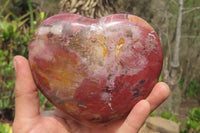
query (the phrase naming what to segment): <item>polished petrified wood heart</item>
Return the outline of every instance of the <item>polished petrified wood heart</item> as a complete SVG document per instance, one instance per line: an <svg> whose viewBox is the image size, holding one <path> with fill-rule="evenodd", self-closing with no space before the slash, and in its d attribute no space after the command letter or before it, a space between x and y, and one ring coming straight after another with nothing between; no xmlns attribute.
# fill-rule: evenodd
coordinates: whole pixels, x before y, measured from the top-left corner
<svg viewBox="0 0 200 133"><path fill-rule="evenodd" d="M146 98L157 81L162 67L163 57L161 45L158 37L154 30L147 22L140 18L132 15L124 14L118 14L112 15L98 19L90 19L79 15L71 14L59 14L45 20L39 27L33 37L30 45L29 58L30 65L34 79L38 87L47 98L57 107L74 119L84 124L98 124L125 117L136 103L140 100Z"/></svg>

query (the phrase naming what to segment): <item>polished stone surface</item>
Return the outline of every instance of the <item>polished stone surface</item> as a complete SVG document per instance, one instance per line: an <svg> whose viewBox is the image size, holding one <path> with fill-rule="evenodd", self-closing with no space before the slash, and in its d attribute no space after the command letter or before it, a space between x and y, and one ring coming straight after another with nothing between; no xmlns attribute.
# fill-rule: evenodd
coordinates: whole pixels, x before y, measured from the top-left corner
<svg viewBox="0 0 200 133"><path fill-rule="evenodd" d="M124 14L116 14L98 19L90 19L79 15L71 14L60 14L51 17L44 21L38 28L32 39L30 46L29 61L34 79L38 87L49 100L57 107L76 120L85 124L95 124L104 123L112 120L119 119L126 116L132 108L138 101L147 97L158 80L162 66L163 60L162 48L158 37L154 30L147 22L140 18L132 15Z"/></svg>

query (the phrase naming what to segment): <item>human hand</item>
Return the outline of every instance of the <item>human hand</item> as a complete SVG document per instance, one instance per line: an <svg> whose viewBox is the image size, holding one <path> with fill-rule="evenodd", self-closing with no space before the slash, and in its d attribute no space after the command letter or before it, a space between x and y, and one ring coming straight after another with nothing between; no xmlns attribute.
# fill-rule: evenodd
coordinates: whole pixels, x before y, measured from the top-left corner
<svg viewBox="0 0 200 133"><path fill-rule="evenodd" d="M16 73L15 96L15 117L13 125L13 132L16 133L134 133L138 132L150 113L158 107L169 95L169 87L165 83L161 82L156 84L149 96L144 100L142 100L135 105L130 113L125 120L118 120L108 124L110 125L101 126L93 128L85 126L74 121L68 118L64 118L62 113L58 111L51 117L45 117L40 114L39 107L39 100L37 88L34 82L27 59L21 56L17 56L14 58L14 62Z"/></svg>

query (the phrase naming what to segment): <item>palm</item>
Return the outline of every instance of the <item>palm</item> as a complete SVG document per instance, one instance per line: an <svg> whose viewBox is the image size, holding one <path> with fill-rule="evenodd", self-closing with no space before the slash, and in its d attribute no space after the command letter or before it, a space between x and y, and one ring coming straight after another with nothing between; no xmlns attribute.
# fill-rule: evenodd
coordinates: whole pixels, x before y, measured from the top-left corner
<svg viewBox="0 0 200 133"><path fill-rule="evenodd" d="M38 95L37 88L32 77L32 76L28 62L25 58L17 55L14 59L15 68L16 72L15 97L15 118L13 128L14 133L28 133L26 132L36 133L40 132L45 133L125 133L123 132L130 133L137 133L140 128L151 111L152 111L156 108L167 98L169 94L169 90L168 86L164 83L158 83L153 89L153 90L146 100L142 100L136 104L128 116L125 120L121 120L109 123L109 124L102 126L93 127L93 128L82 125L66 117L61 113L57 111L53 117L45 117L40 115L39 108L39 100Z"/></svg>
<svg viewBox="0 0 200 133"><path fill-rule="evenodd" d="M33 133L57 133L55 132L60 133L68 133L66 128L64 124L62 123L63 122L53 117L42 117L42 116L38 118L38 121L36 118L35 123L29 122L31 123L28 123L25 125L24 126L28 127L30 132Z"/></svg>
<svg viewBox="0 0 200 133"><path fill-rule="evenodd" d="M120 120L113 122L102 125L98 125L91 127L85 126L81 124L76 122L76 121L69 119L65 120L67 119L64 120L63 118L63 121L66 125L68 128L67 128L69 133L81 133L79 132L84 133L115 133L117 129L121 126L124 120Z"/></svg>
<svg viewBox="0 0 200 133"><path fill-rule="evenodd" d="M56 133L54 132L63 133L99 133L114 133L118 128L121 124L123 122L116 122L108 126L103 126L92 128L87 127L74 122L69 124L70 123L66 124L64 120L59 119L55 117L46 117L40 116L42 117L39 117L30 122L23 124L23 127L26 127L24 131L23 131L21 127L20 133L21 132L27 132L36 133L40 132L45 133ZM18 123L21 125L22 125L22 123Z"/></svg>
<svg viewBox="0 0 200 133"><path fill-rule="evenodd" d="M79 124L77 126L76 124L74 125L72 133L81 133L79 132L84 133L115 133L122 123L121 120L120 122L116 122L108 125L96 127L91 128L87 127L84 126Z"/></svg>

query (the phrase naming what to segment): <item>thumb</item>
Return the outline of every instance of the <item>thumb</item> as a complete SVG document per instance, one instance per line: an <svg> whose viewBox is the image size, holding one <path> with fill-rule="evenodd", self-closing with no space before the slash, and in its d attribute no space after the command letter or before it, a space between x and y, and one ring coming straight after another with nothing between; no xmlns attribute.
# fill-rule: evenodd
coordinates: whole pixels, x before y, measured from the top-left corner
<svg viewBox="0 0 200 133"><path fill-rule="evenodd" d="M39 110L39 98L37 88L34 82L29 65L27 59L21 56L15 56L14 60L14 66L16 71L16 75L15 92L15 118L20 119L26 119L33 118L40 115Z"/></svg>

